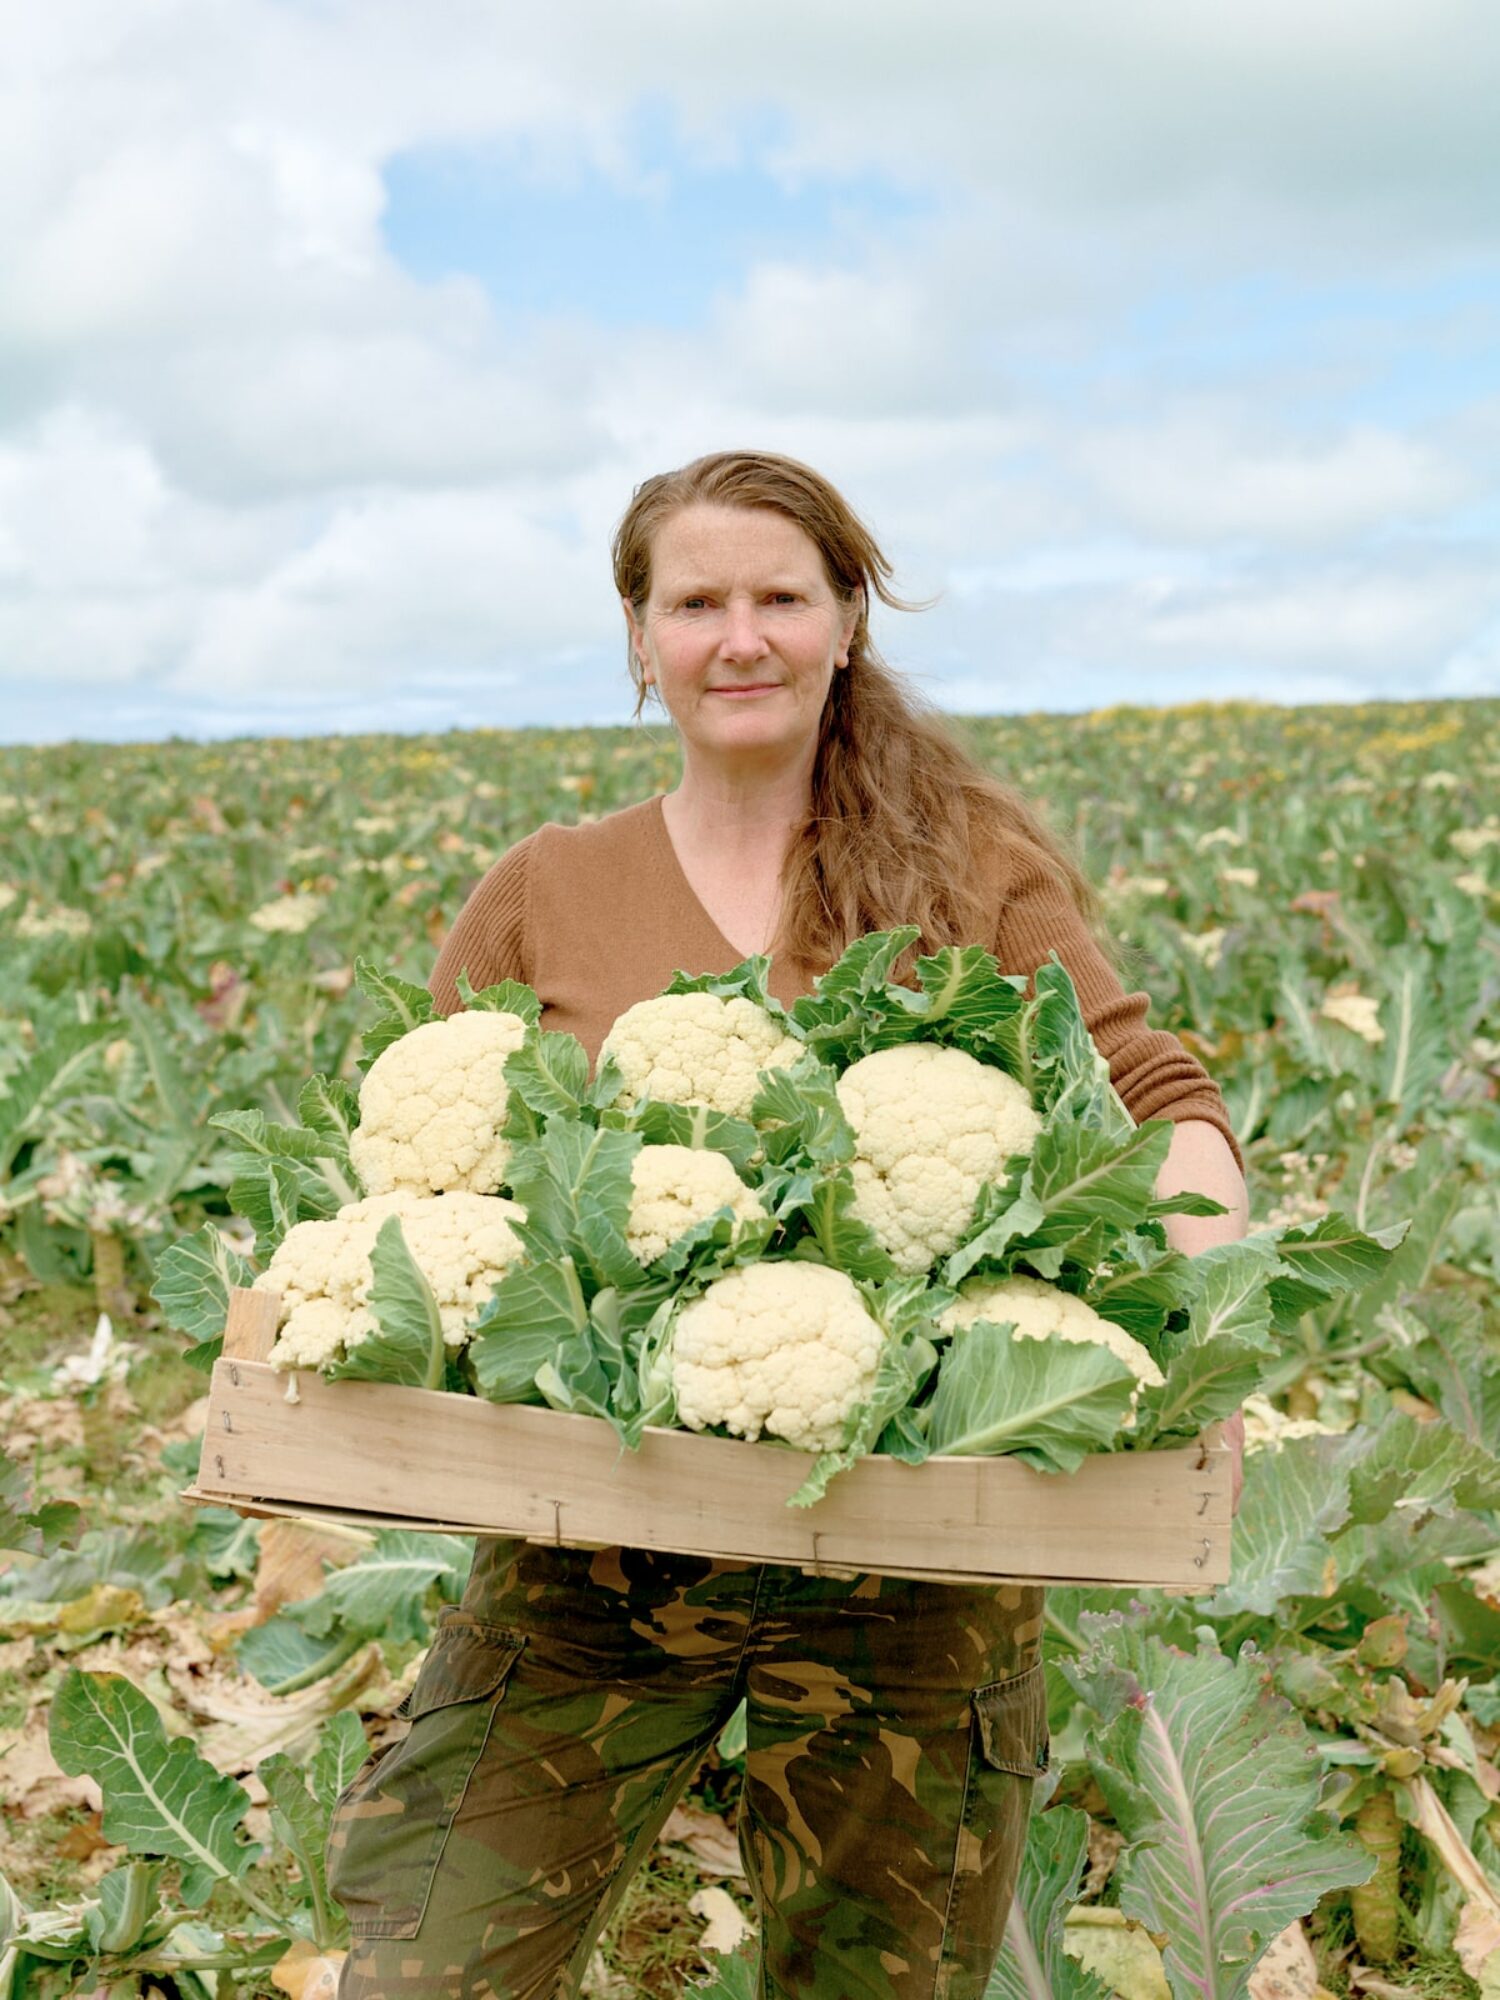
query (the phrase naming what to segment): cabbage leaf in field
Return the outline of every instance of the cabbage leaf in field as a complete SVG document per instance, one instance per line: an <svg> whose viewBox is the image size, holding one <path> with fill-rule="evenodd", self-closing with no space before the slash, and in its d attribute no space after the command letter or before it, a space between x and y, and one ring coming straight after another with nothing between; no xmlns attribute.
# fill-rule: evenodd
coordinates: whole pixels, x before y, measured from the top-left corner
<svg viewBox="0 0 1500 2000"><path fill-rule="evenodd" d="M209 1368L219 1356L231 1290L251 1284L255 1267L228 1243L216 1222L205 1222L196 1232L173 1245L159 1258L152 1293L169 1324L192 1338L195 1344L183 1356L194 1365Z"/></svg>
<svg viewBox="0 0 1500 2000"><path fill-rule="evenodd" d="M1078 1897L1081 1879L1088 1861L1089 1814L1070 1806L1057 1805L1031 1814L1021 1868L1002 1947L985 1992L985 2000L1110 2000L1111 1988L1068 1954L1064 1947L1064 1921Z"/></svg>
<svg viewBox="0 0 1500 2000"><path fill-rule="evenodd" d="M1326 1892L1364 1882L1375 1867L1374 1857L1319 1807L1320 1772L1314 1744L1290 1704L1268 1690L1252 1657L1229 1660L1205 1633L1196 1654L1182 1653L1119 1612L1080 1620L1092 1644L1078 1661L1061 1663L1061 1671L1099 1719L1088 1738L1088 1763L1128 1844L1116 1871L1121 1909L1167 1939L1163 1960L1175 2000L1243 2000L1256 1958L1289 1923L1311 1911Z"/></svg>
<svg viewBox="0 0 1500 2000"><path fill-rule="evenodd" d="M51 1553L76 1532L82 1517L78 1505L68 1501L36 1501L32 1492L30 1475L6 1451L0 1451L0 1552L41 1556Z"/></svg>
<svg viewBox="0 0 1500 2000"><path fill-rule="evenodd" d="M251 1801L241 1785L215 1769L182 1737L169 1740L156 1706L120 1674L87 1674L71 1668L63 1680L50 1710L49 1737L53 1757L65 1773L89 1772L104 1790L104 1837L138 1855L173 1858L182 1864L181 1895L191 1908L204 1902L217 1880L240 1879L261 1850L240 1832Z"/></svg>
<svg viewBox="0 0 1500 2000"><path fill-rule="evenodd" d="M1274 1449L1254 1452L1247 1459L1244 1493L1235 1524L1233 1577L1214 1596L1215 1609L1225 1613L1250 1612L1269 1618L1288 1597L1326 1598L1342 1578L1370 1584L1383 1565L1362 1532L1378 1523L1406 1539L1397 1549L1397 1581L1425 1625L1431 1613L1426 1593L1449 1578L1434 1533L1447 1524L1472 1527L1479 1548L1487 1553L1494 1537L1484 1518L1465 1523L1467 1511L1500 1509L1500 1458L1444 1423L1420 1422L1405 1412L1392 1411L1377 1426L1357 1425L1342 1433L1289 1436ZM1421 1576L1425 1559L1435 1563L1430 1582ZM1419 1528L1431 1554L1419 1547Z"/></svg>

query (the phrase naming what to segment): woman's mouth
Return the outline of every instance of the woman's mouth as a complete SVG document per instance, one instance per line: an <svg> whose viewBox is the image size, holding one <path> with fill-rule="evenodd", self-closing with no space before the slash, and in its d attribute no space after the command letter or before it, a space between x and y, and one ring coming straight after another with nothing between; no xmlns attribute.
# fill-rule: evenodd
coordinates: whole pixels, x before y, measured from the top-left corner
<svg viewBox="0 0 1500 2000"><path fill-rule="evenodd" d="M710 688L710 692L731 699L747 698L774 691L778 684L772 683L763 683L740 686Z"/></svg>

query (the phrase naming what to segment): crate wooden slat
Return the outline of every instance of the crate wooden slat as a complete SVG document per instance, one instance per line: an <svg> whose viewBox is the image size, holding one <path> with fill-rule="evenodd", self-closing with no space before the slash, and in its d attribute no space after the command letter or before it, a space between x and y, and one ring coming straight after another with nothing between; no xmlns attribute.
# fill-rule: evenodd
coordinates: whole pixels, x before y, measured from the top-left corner
<svg viewBox="0 0 1500 2000"><path fill-rule="evenodd" d="M235 1301L224 1357L215 1365L199 1476L187 1498L352 1521L501 1534L578 1546L629 1546L837 1570L928 1576L957 1581L1024 1580L1207 1589L1229 1577L1230 1456L1215 1425L1188 1449L1098 1455L1070 1476L1045 1475L1006 1458L942 1458L915 1468L877 1457L856 1464L809 1510L785 1505L812 1462L790 1450L663 1429L648 1431L638 1454L624 1451L609 1426L594 1418L382 1383L328 1382L313 1372L281 1373L253 1356L267 1352L275 1315Z"/></svg>

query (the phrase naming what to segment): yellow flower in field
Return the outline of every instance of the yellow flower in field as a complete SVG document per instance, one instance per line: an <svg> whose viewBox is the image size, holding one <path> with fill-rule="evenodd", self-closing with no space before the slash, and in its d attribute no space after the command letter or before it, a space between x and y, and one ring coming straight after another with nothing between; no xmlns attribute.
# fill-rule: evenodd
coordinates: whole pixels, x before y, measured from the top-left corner
<svg viewBox="0 0 1500 2000"><path fill-rule="evenodd" d="M1107 894L1123 899L1137 896L1156 898L1170 894L1172 886L1167 878L1156 876L1131 876L1127 875L1107 884Z"/></svg>
<svg viewBox="0 0 1500 2000"><path fill-rule="evenodd" d="M351 822L355 831L363 836L373 836L394 831L399 823L395 816L386 814L358 815Z"/></svg>
<svg viewBox="0 0 1500 2000"><path fill-rule="evenodd" d="M1322 1017L1348 1029L1374 1046L1385 1040L1385 1031L1378 1021L1379 999L1354 992L1326 995L1319 1011Z"/></svg>
<svg viewBox="0 0 1500 2000"><path fill-rule="evenodd" d="M1253 867L1225 867L1221 872L1221 878L1226 884L1253 889L1259 885L1259 871Z"/></svg>
<svg viewBox="0 0 1500 2000"><path fill-rule="evenodd" d="M1489 884L1484 876L1476 871L1468 871L1453 878L1455 886L1472 896L1485 896L1491 893ZM1494 892L1500 895L1500 888Z"/></svg>
<svg viewBox="0 0 1500 2000"><path fill-rule="evenodd" d="M33 904L26 909L17 921L16 929L19 936L39 939L54 936L84 937L93 929L91 918L86 912L62 905L51 911L42 911Z"/></svg>
<svg viewBox="0 0 1500 2000"><path fill-rule="evenodd" d="M1479 826L1459 829L1450 834L1449 843L1466 859L1472 859L1491 845L1500 843L1500 825L1492 816Z"/></svg>
<svg viewBox="0 0 1500 2000"><path fill-rule="evenodd" d="M306 932L323 912L324 898L308 893L298 893L272 900L249 915L247 922L265 934L282 933L294 934Z"/></svg>
<svg viewBox="0 0 1500 2000"><path fill-rule="evenodd" d="M0 910L7 908L19 898L19 891L7 883L0 883Z"/></svg>
<svg viewBox="0 0 1500 2000"><path fill-rule="evenodd" d="M1230 846L1237 847L1244 844L1244 836L1231 827L1220 826L1206 832L1199 836L1196 843L1197 850L1202 853L1216 846Z"/></svg>
<svg viewBox="0 0 1500 2000"><path fill-rule="evenodd" d="M1439 769L1425 774L1420 781L1420 788L1426 790L1454 791L1462 788L1463 781L1457 774L1450 771Z"/></svg>
<svg viewBox="0 0 1500 2000"><path fill-rule="evenodd" d="M1181 941L1209 969L1216 967L1222 958L1223 941L1227 932L1221 927L1215 927L1196 934L1184 933Z"/></svg>

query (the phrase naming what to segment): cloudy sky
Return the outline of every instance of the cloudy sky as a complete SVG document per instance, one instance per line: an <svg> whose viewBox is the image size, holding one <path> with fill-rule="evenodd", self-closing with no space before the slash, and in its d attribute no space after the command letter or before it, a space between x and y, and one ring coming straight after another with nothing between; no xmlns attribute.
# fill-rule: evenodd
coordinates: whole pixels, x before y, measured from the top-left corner
<svg viewBox="0 0 1500 2000"><path fill-rule="evenodd" d="M744 443L795 452L836 479L883 538L906 591L938 604L876 627L886 650L949 707L988 712L1225 697L1337 701L1500 692L1500 11L1488 0L868 0L629 0L0 0L0 741L621 721L629 708L607 540L634 482L703 450Z"/></svg>

